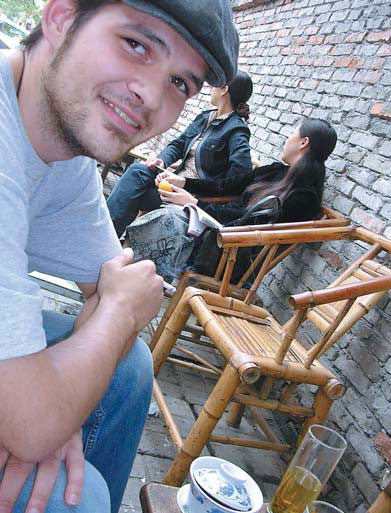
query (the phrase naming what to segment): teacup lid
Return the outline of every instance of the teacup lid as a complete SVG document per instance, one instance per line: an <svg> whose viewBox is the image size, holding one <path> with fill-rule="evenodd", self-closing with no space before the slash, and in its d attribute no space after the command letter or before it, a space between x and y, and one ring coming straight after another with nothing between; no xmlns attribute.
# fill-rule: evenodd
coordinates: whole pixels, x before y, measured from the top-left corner
<svg viewBox="0 0 391 513"><path fill-rule="evenodd" d="M214 499L225 506L238 511L247 511L251 510L252 506L251 500L246 489L245 484L247 478L247 474L237 466L227 462L220 464L219 468L201 468L194 471L194 476L200 487Z"/></svg>

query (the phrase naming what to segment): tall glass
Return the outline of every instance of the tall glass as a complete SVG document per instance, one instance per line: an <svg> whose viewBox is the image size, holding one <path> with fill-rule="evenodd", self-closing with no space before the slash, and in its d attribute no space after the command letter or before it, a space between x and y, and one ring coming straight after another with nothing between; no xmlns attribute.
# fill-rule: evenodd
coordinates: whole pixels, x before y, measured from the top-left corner
<svg viewBox="0 0 391 513"><path fill-rule="evenodd" d="M308 430L281 481L267 509L268 513L303 513L307 505L316 499L336 466L347 446L345 439L335 431L322 425L313 424Z"/></svg>
<svg viewBox="0 0 391 513"><path fill-rule="evenodd" d="M328 503L321 501L312 501L306 508L304 513L343 513L343 511L336 507Z"/></svg>

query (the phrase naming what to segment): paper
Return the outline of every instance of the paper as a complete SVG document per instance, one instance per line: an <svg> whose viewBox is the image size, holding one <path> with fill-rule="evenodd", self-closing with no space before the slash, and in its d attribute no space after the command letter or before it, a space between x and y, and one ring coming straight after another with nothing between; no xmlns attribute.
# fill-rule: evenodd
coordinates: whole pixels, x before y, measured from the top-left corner
<svg viewBox="0 0 391 513"><path fill-rule="evenodd" d="M200 236L204 231L208 227L220 229L224 226L196 205L192 203L188 203L182 208L186 211L187 210L189 214L189 225L188 229L187 234L196 237Z"/></svg>

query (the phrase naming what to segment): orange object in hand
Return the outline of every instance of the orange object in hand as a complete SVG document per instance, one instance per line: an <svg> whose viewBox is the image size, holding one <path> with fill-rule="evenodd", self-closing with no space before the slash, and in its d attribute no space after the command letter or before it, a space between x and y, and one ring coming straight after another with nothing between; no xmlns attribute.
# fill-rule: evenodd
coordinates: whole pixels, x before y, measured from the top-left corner
<svg viewBox="0 0 391 513"><path fill-rule="evenodd" d="M159 184L159 189L168 192L173 192L173 189L171 184L166 180L161 180L161 182Z"/></svg>

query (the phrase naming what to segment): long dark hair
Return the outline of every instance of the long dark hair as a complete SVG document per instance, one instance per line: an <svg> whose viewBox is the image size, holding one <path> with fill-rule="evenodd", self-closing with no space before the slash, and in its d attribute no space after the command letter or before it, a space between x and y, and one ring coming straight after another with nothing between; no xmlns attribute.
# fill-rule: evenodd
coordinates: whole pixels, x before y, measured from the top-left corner
<svg viewBox="0 0 391 513"><path fill-rule="evenodd" d="M309 141L309 150L299 161L289 168L285 176L279 181L274 183L262 182L258 182L249 186L245 191L251 193L251 198L248 204L249 208L268 195L275 195L279 197L282 204L287 196L292 190L297 188L313 190L316 194L320 205L322 200L326 170L324 163L335 148L337 140L337 135L334 129L328 122L318 119L308 118L303 121L299 128L300 138L308 137Z"/></svg>
<svg viewBox="0 0 391 513"><path fill-rule="evenodd" d="M242 71L238 71L237 75L235 77L228 85L228 89L232 105L236 113L247 121L249 117L250 111L249 107L246 102L249 100L252 95L253 91L253 83L251 77L246 73Z"/></svg>

